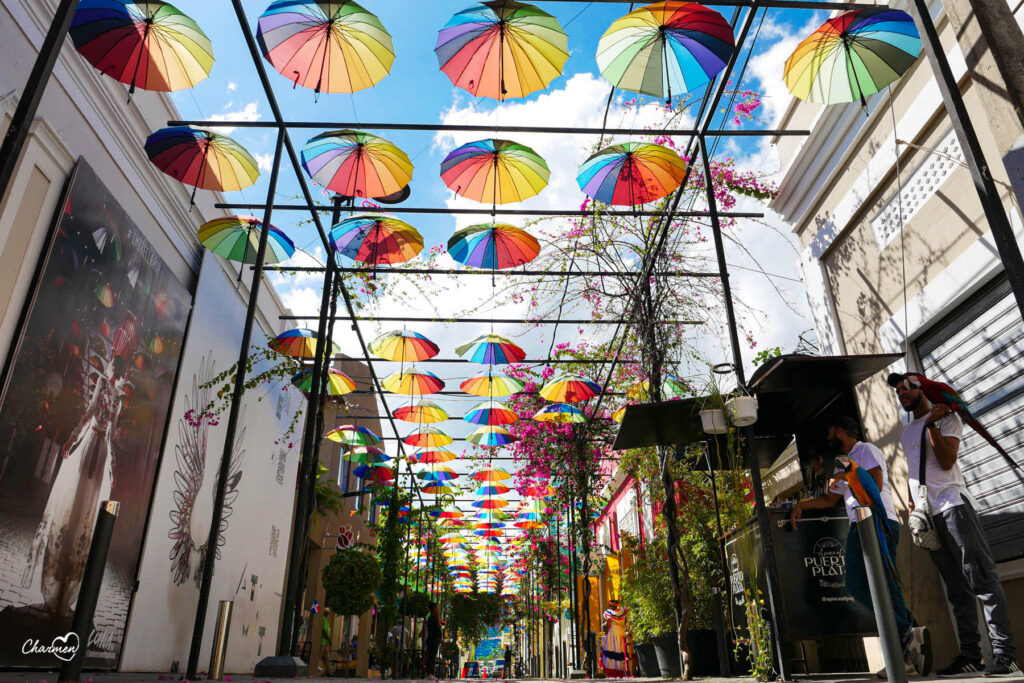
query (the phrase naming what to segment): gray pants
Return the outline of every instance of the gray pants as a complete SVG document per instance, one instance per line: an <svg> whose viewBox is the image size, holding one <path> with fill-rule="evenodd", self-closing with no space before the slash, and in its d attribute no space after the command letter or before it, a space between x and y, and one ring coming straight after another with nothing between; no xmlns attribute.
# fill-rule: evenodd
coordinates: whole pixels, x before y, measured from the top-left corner
<svg viewBox="0 0 1024 683"><path fill-rule="evenodd" d="M932 516L943 547L930 554L944 582L948 598L952 604L962 655L974 659L982 659L975 598L981 601L994 653L1013 657L1014 653L1006 598L977 514L970 502L965 497L962 504Z"/></svg>

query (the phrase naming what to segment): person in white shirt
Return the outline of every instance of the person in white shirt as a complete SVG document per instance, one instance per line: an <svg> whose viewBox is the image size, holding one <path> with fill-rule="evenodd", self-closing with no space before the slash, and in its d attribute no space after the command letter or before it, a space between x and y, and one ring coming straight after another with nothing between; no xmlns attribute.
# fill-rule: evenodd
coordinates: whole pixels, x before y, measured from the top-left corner
<svg viewBox="0 0 1024 683"><path fill-rule="evenodd" d="M925 437L925 482L928 508L942 547L929 553L943 580L956 622L960 647L960 652L947 667L936 671L939 676L952 676L982 671L983 666L975 598L982 603L994 657L984 671L985 675L1005 676L1021 672L1015 660L1006 598L976 511L966 495L967 489L957 458L963 427L960 418L944 405L933 405L923 393L914 377L893 373L887 378L901 405L913 418L903 429L901 441L907 461L912 510L922 504L920 486L921 439Z"/></svg>
<svg viewBox="0 0 1024 683"><path fill-rule="evenodd" d="M847 591L856 601L869 609L873 607L854 509L860 505L845 479L846 475L838 462L826 495L800 500L791 511L790 520L793 525L802 518L803 511L810 509L830 509L843 499L851 527L846 541L845 560L845 582ZM886 514L892 538L898 542L900 525L894 509L884 457L876 446L859 440L860 431L858 423L848 416L836 416L828 422L826 438L830 452L844 455L870 474L878 487ZM907 665L907 672L925 676L930 672L932 660L930 635L926 627L914 627L901 589L894 576L888 576L890 598ZM890 548L895 562L896 542L892 542ZM884 672L879 672L879 676L884 678Z"/></svg>

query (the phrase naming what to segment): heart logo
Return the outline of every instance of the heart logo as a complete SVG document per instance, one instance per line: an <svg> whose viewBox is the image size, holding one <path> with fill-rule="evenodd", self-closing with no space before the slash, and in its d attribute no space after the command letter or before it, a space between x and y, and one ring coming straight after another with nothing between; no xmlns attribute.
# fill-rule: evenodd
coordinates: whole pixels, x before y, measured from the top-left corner
<svg viewBox="0 0 1024 683"><path fill-rule="evenodd" d="M79 648L80 644L79 636L76 632L72 631L63 636L54 638L50 646L53 654L60 659L67 662L74 658Z"/></svg>

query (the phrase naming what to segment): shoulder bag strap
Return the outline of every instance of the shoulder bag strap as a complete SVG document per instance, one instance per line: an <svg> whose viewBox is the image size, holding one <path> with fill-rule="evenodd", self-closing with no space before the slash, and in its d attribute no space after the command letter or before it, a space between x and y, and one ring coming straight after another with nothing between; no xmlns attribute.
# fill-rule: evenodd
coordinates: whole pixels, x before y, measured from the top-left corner
<svg viewBox="0 0 1024 683"><path fill-rule="evenodd" d="M919 469L919 486L926 486L926 458L927 454L926 449L926 444L928 424L927 421L922 428L920 446Z"/></svg>

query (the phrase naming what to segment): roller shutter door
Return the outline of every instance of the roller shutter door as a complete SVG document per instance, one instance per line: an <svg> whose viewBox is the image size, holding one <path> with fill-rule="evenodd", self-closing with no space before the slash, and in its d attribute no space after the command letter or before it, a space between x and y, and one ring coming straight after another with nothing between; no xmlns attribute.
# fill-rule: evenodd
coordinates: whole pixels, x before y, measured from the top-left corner
<svg viewBox="0 0 1024 683"><path fill-rule="evenodd" d="M917 352L926 377L948 383L961 393L971 411L1018 463L1024 463L1024 326L1006 277L1000 276L986 286L961 307L938 323L917 341ZM966 424L958 458L970 493L974 500L996 561L1007 561L1024 556L1024 475L1010 467L999 453Z"/></svg>

